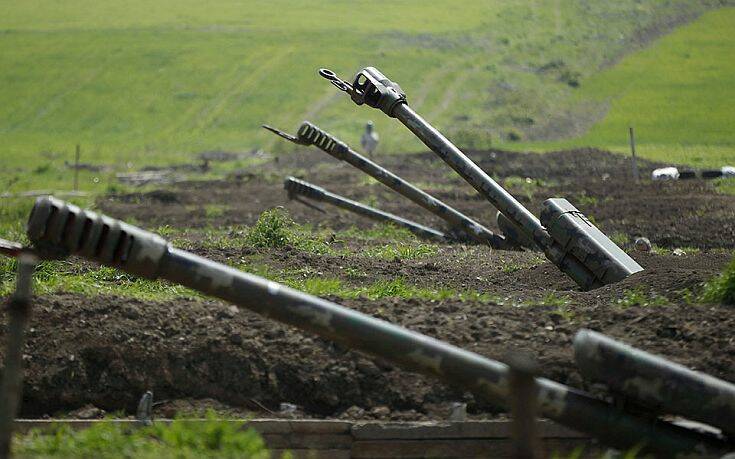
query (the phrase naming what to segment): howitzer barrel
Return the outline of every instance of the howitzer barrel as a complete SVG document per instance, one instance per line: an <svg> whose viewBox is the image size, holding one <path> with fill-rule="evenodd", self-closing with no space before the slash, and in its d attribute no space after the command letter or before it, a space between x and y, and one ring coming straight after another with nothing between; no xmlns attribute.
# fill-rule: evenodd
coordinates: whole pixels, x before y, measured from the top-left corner
<svg viewBox="0 0 735 459"><path fill-rule="evenodd" d="M448 223L451 228L459 229L473 240L498 248L507 247L505 239L452 207L437 199L398 176L351 149L348 145L332 135L309 122L305 120L300 127L297 134L298 138L302 143L314 145L335 158L346 162L369 175L396 192L404 196Z"/></svg>
<svg viewBox="0 0 735 459"><path fill-rule="evenodd" d="M703 373L696 372L663 358L632 347L590 330L580 330L574 338L575 359L583 376L605 384L615 393L632 400L659 413L674 414L709 424L720 428L728 435L735 436L735 385Z"/></svg>
<svg viewBox="0 0 735 459"><path fill-rule="evenodd" d="M351 84L340 79L331 70L321 69L319 73L339 89L348 93L356 104L380 109L389 116L397 118L426 145L451 167L503 214L514 225L522 229L538 246L552 262L584 289L590 289L621 280L643 268L618 247L565 199L549 199L544 204L545 212L540 220L536 217L445 137L412 109L407 103L405 94L398 84L390 80L373 67L367 67L358 72Z"/></svg>
<svg viewBox="0 0 735 459"><path fill-rule="evenodd" d="M449 239L444 233L420 224L349 199L330 192L322 188L302 180L297 179L293 177L288 177L284 182L284 188L288 191L289 195L301 195L318 201L325 202L344 209L377 221L388 222L407 229L418 236L426 239L443 240Z"/></svg>
<svg viewBox="0 0 735 459"><path fill-rule="evenodd" d="M479 397L504 405L509 392L507 367L501 363L327 301L172 247L159 236L95 213L86 211L52 198L39 198L29 219L28 236L39 253L53 256L74 254L151 279L165 279L242 306L262 315L333 340L351 348L383 358L409 370L422 373L470 390ZM695 453L699 455L720 456L728 446L717 439L664 423L649 424L646 420L613 409L610 405L547 379L538 378L538 404L541 414L572 428L590 433L608 445L627 448L644 442L644 450L666 457Z"/></svg>

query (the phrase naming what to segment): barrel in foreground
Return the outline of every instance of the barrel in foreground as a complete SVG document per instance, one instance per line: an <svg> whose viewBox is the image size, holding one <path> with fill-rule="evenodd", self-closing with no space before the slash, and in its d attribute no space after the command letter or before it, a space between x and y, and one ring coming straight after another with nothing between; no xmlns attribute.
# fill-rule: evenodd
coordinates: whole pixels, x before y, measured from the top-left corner
<svg viewBox="0 0 735 459"><path fill-rule="evenodd" d="M604 384L610 388L613 393L642 406L647 410L662 414L675 414L720 428L726 434L735 439L735 385L709 375L693 371L683 366L612 339L602 334L589 330L580 330L574 338L575 359L582 374L587 378Z"/></svg>
<svg viewBox="0 0 735 459"><path fill-rule="evenodd" d="M640 265L618 247L565 199L550 199L543 204L548 210L540 220L536 217L445 137L412 109L408 105L406 95L397 83L393 82L375 68L367 67L357 73L352 83L341 80L332 70L322 69L318 73L342 91L346 92L357 105L366 105L379 109L389 116L396 118L451 167L503 214L512 225L521 229L544 252L548 259L575 281L583 289L588 290L619 281L643 269Z"/></svg>
<svg viewBox="0 0 735 459"><path fill-rule="evenodd" d="M51 198L40 198L34 207L29 220L28 235L39 255L55 257L74 254L150 279L164 279L239 305L265 316L335 341L350 348L380 357L406 369L434 377L505 407L509 393L508 368L504 364L327 301L172 247L159 236L109 218ZM617 410L609 404L550 380L536 378L540 414L576 430L586 432L608 445L623 449L643 445L643 451L662 457L721 456L734 446L719 439L663 422L650 423L647 419Z"/></svg>

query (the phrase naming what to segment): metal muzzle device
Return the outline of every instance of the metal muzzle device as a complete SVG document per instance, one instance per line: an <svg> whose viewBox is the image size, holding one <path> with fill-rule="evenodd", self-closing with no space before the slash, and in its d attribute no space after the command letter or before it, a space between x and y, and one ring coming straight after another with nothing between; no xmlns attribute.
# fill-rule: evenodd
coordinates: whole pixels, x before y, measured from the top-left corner
<svg viewBox="0 0 735 459"><path fill-rule="evenodd" d="M374 67L367 67L358 72L351 83L340 79L332 70L322 69L318 73L340 90L346 92L357 105L366 105L379 109L389 116L398 119L424 143L490 202L504 217L500 227L517 229L534 242L556 266L569 276L583 289L588 290L619 281L644 269L598 229L577 209L564 198L553 198L544 202L540 220L536 217L437 130L409 107L405 94L398 84L390 80Z"/></svg>

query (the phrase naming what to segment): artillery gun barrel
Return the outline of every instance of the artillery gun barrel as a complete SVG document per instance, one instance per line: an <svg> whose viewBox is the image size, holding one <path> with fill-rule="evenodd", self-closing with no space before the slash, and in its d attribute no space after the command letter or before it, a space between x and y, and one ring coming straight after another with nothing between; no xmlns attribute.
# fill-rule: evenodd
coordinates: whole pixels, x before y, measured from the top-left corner
<svg viewBox="0 0 735 459"><path fill-rule="evenodd" d="M505 238L493 232L474 220L438 199L437 199L381 166L351 149L346 143L308 121L304 121L299 128L295 140L268 126L263 127L289 140L305 145L313 145L337 159L346 162L365 173L447 222L450 228L459 229L471 239L496 248L508 248L509 246Z"/></svg>
<svg viewBox="0 0 735 459"><path fill-rule="evenodd" d="M632 400L647 408L659 413L674 414L721 428L725 433L735 438L735 385L703 373L696 372L663 358L619 342L599 333L589 330L580 330L574 338L575 359L581 372L585 377L605 384L615 393Z"/></svg>
<svg viewBox="0 0 735 459"><path fill-rule="evenodd" d="M319 73L339 89L349 94L357 105L367 105L381 110L390 117L396 118L460 175L505 216L514 225L522 229L538 246L552 262L584 289L590 289L621 280L644 269L610 240L573 206L567 200L558 198L545 201L541 221L536 217L445 137L418 114L408 105L405 94L398 84L390 80L374 67L366 67L357 73L352 83L340 79L331 70L321 69Z"/></svg>
<svg viewBox="0 0 735 459"><path fill-rule="evenodd" d="M407 229L416 235L422 238L447 241L448 237L444 233L423 225L346 198L330 192L322 188L302 180L297 179L293 177L288 177L284 182L284 187L288 192L290 197L294 195L300 195L314 200L331 204L335 206L358 214L377 221L388 222Z"/></svg>
<svg viewBox="0 0 735 459"><path fill-rule="evenodd" d="M501 363L426 336L227 266L172 247L161 237L124 223L77 207L52 198L38 198L29 219L27 234L39 253L55 257L73 254L150 279L164 279L239 305L265 316L335 341L353 349L380 357L401 367L440 379L458 387L466 388L479 397L506 406L509 393L507 366ZM611 446L627 448L644 443L643 450L665 457L694 453L707 456L722 455L728 448L727 444L718 439L665 423L650 423L646 420L614 409L611 405L565 386L543 378L537 378L539 410L541 414L573 429L589 433Z"/></svg>

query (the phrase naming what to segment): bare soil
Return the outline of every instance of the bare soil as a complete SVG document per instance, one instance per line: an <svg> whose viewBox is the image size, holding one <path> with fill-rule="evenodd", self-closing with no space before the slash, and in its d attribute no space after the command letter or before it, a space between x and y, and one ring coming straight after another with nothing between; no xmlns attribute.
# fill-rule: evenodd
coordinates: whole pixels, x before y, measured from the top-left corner
<svg viewBox="0 0 735 459"><path fill-rule="evenodd" d="M573 364L571 341L578 328L595 329L688 366L735 382L735 317L730 306L697 304L687 300L728 263L735 243L735 197L718 194L708 182L636 183L629 178L630 165L625 158L598 150L585 149L540 155L502 152L472 152L473 158L535 212L547 197L565 196L599 224L603 231L632 240L642 234L664 249L684 248L686 255L633 253L646 270L620 283L581 293L572 282L536 253L493 251L489 248L454 244L441 245L436 255L416 259L386 260L361 256L361 241L341 241L353 255L323 256L292 249L211 249L193 243L195 252L222 262L256 254L273 269L305 267L353 285L401 276L413 285L488 292L493 301L425 301L390 298L381 300L328 298L347 306L496 359L514 350L526 350L538 359L541 375L590 391ZM405 371L218 301L186 298L163 302L148 302L112 296L91 297L62 293L37 297L25 357L28 371L22 413L27 416L63 414L88 404L107 410L133 411L142 392L153 389L160 415L209 407L233 413L279 413L282 402L299 406L290 416L369 418L404 420L444 418L450 402L467 401L472 417L495 417L499 410L434 381ZM353 199L377 202L379 207L440 228L433 216L378 184L369 184L361 173L312 149L270 162L242 180L185 182L152 192L107 196L97 203L105 213L151 228L161 225L192 228L253 224L262 210L284 205L296 221L338 230L354 226L369 229L370 221L328 208L324 214L287 199L280 182L286 175L293 174ZM495 210L430 152L410 155L381 157L377 161L493 228ZM629 305L632 291L656 300L650 305ZM357 280L346 275L347 267L369 272L368 278ZM207 217L207 207L221 205L221 217ZM639 165L645 178L656 165L643 162Z"/></svg>

